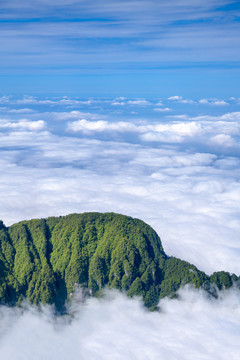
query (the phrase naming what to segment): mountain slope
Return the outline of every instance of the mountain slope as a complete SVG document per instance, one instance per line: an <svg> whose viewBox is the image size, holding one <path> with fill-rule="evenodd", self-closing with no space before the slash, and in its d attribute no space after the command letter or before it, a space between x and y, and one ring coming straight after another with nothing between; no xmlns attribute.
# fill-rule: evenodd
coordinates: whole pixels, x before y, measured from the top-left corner
<svg viewBox="0 0 240 360"><path fill-rule="evenodd" d="M229 287L240 278L225 272L215 273L210 277L198 270L195 266L176 258L169 257L165 254L159 237L155 231L143 221L126 216L112 213L85 213L83 214L73 214L63 217L52 217L45 219L37 219L18 223L6 228L1 221L0 226L0 302L13 305L27 298L33 303L54 303L59 310L63 309L65 301L70 297L78 285L89 290L91 294L98 296L104 286L115 288L126 291L129 296L141 295L147 307L156 307L160 297L170 296L184 284L190 283L198 287L203 285L207 290L211 290L210 283L214 282L219 288Z"/></svg>

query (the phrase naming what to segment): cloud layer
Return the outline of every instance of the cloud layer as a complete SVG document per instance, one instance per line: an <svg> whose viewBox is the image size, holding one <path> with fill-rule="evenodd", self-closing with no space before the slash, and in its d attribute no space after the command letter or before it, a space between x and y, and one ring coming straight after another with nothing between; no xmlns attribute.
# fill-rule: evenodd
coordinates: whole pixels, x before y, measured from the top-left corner
<svg viewBox="0 0 240 360"><path fill-rule="evenodd" d="M224 270L239 274L240 252L239 236L240 166L240 114L238 110L238 99L222 99L229 103L226 108L194 99L183 102L184 98L174 94L172 99L129 99L122 97L115 99L84 99L63 97L53 98L37 98L29 95L22 98L2 97L0 111L0 172L0 218L8 225L20 220L41 217L63 215L73 212L96 211L113 211L140 218L153 226L160 236L166 253L187 260L209 274L215 271ZM44 307L41 312L24 304L24 310L0 307L0 357L10 360L66 359L101 360L115 359L140 360L147 359L186 360L199 359L239 360L240 295L236 289L222 293L219 299L209 299L203 292L187 288L180 291L178 300L163 299L160 303L161 313L150 313L144 309L139 299L129 299L115 292L107 292L103 300L91 299L83 304L80 291L70 309L71 317L56 318L51 308ZM155 111L156 107L160 109L171 107L171 111Z"/></svg>
<svg viewBox="0 0 240 360"><path fill-rule="evenodd" d="M225 291L218 300L214 299L210 300L203 292L187 288L179 291L179 299L172 300L164 299L159 303L161 311L152 313L144 309L139 299L128 299L122 294L115 292L107 292L104 300L91 299L84 305L76 301L72 309L72 317L58 319L54 317L50 308L43 308L41 313L31 307L25 310L0 308L1 331L0 336L0 356L9 360L52 359L64 360L68 358L74 360L80 359L85 360L108 360L112 359L145 360L169 359L173 360L212 359L226 360L230 358L234 360L238 360L240 349L239 339L240 323L240 309L239 294L238 290Z"/></svg>
<svg viewBox="0 0 240 360"><path fill-rule="evenodd" d="M206 113L188 115L177 112L174 108L178 106L177 99L145 100L152 104L145 107L136 102L124 108L123 112L115 112L112 105L113 99L66 99L39 99L31 97L17 98L3 98L2 117L0 121L1 172L0 187L1 205L0 216L7 225L25 219L87 211L113 211L140 218L152 225L161 237L166 253L189 261L208 273L219 270L225 270L239 274L239 215L240 184L239 179L239 152L240 112L232 111L236 105L229 105L229 112L222 111L220 107L216 107L215 113L210 115ZM165 105L169 101L173 102L172 114L156 114L154 109L157 102ZM195 105L190 103L183 106L204 106L195 101ZM121 98L117 100L128 103L130 99Z"/></svg>

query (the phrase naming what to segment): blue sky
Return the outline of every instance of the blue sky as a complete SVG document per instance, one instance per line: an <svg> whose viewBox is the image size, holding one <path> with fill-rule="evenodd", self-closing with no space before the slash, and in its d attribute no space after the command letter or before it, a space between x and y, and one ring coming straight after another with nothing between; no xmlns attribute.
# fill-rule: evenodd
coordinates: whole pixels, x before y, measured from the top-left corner
<svg viewBox="0 0 240 360"><path fill-rule="evenodd" d="M209 97L238 96L238 86L240 78L239 23L239 2L223 0L219 1L212 0L206 1L195 0L147 1L143 0L133 1L78 1L54 0L50 2L42 0L32 2L26 1L2 0L0 6L0 48L1 80L0 91L5 94L17 93L68 94L84 96L169 96L180 91L183 96Z"/></svg>

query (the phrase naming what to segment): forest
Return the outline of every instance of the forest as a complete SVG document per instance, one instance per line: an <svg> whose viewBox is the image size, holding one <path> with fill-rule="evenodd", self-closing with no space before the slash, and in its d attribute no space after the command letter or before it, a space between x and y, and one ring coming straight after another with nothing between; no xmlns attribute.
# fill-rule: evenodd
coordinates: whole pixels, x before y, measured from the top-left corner
<svg viewBox="0 0 240 360"><path fill-rule="evenodd" d="M125 292L129 297L141 296L146 307L152 310L156 309L160 298L167 297L175 297L178 289L182 286L188 284L205 289L212 296L217 297L220 290L229 288L233 285L240 287L240 277L224 271L215 272L210 277L188 262L165 254L158 234L148 225L142 221L131 217L113 213L84 213L24 221L6 227L1 220L0 225L0 303L12 306L19 304L26 298L33 304L54 304L57 311L61 313L65 311L66 302L70 301L76 289L80 287L87 296L100 296L104 288L114 288Z"/></svg>

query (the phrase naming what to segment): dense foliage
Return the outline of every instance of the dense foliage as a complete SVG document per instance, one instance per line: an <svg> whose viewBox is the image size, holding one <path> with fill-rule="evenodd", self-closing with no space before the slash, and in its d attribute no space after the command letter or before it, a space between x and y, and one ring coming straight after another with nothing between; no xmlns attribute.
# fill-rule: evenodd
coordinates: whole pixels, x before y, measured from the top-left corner
<svg viewBox="0 0 240 360"><path fill-rule="evenodd" d="M113 213L86 213L82 214L74 214L63 217L53 217L20 222L7 228L0 221L0 302L13 305L27 298L33 303L54 303L59 310L63 310L65 301L73 294L77 286L87 289L92 295L99 296L104 286L115 288L126 291L129 296L141 295L147 307L154 308L162 296L173 296L182 285L190 283L197 287L203 286L214 294L211 283L215 283L218 289L228 288L235 282L239 281L238 277L225 272L214 273L209 277L194 266L177 258L166 256L162 247L161 240L153 229L141 220Z"/></svg>

